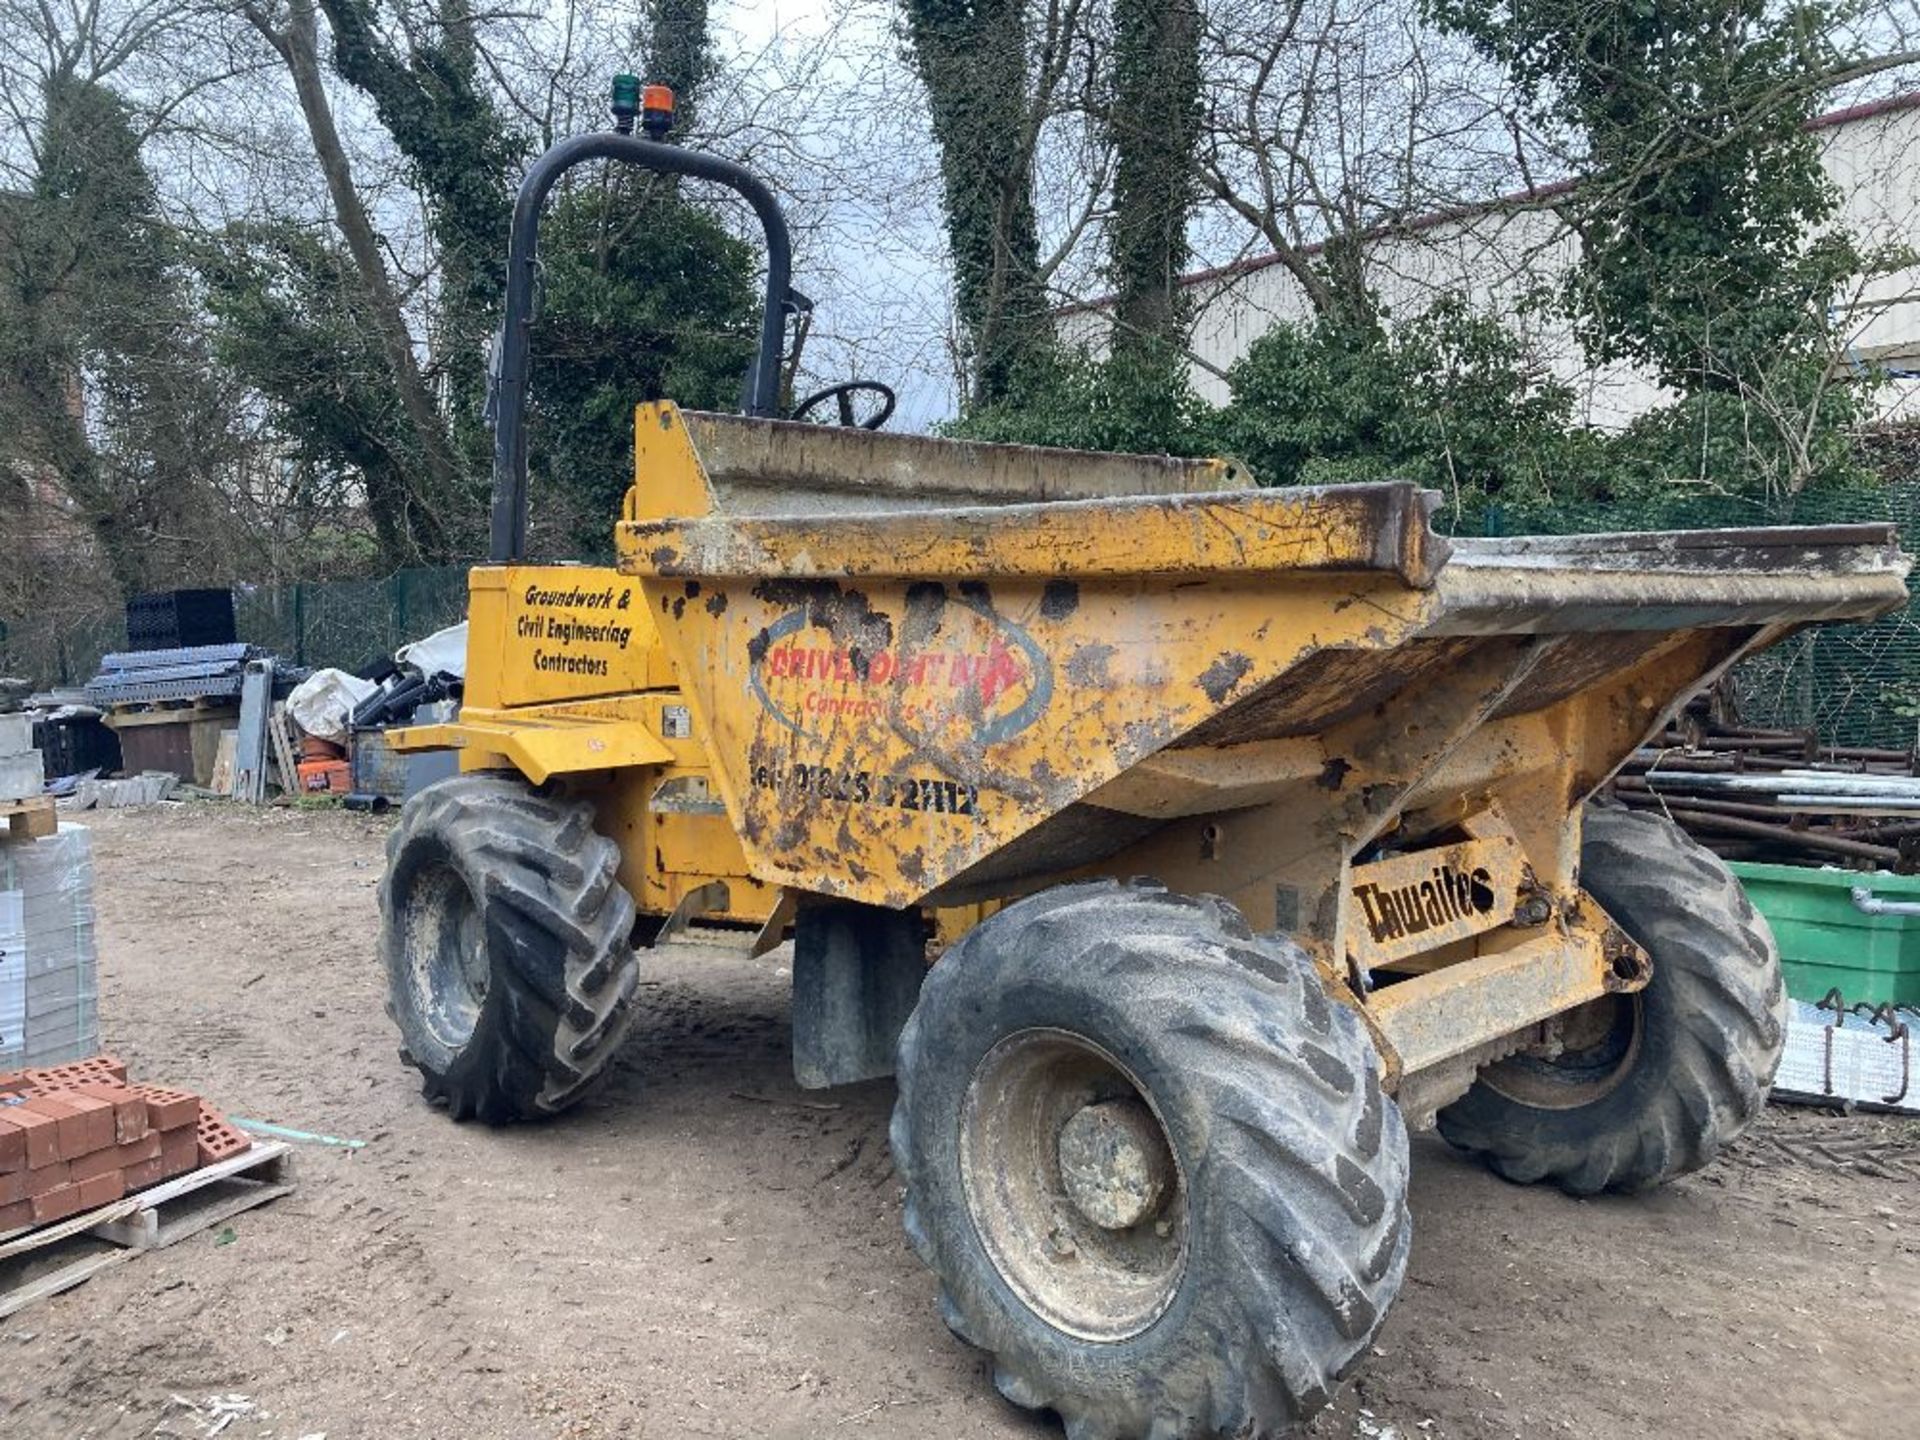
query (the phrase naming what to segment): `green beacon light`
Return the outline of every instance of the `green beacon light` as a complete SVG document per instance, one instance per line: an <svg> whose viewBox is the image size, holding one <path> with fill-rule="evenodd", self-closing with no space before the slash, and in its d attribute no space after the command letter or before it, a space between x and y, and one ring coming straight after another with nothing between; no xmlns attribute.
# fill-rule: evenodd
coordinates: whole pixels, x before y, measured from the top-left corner
<svg viewBox="0 0 1920 1440"><path fill-rule="evenodd" d="M632 133L636 118L640 112L641 82L637 75L623 72L615 75L611 80L609 107L614 118L616 132L624 135Z"/></svg>

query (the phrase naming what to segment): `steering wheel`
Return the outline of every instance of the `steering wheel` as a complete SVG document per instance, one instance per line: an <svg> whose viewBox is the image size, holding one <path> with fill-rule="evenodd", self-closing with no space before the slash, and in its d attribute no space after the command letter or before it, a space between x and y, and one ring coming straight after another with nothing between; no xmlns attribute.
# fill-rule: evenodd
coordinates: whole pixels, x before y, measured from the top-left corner
<svg viewBox="0 0 1920 1440"><path fill-rule="evenodd" d="M883 383L867 380L852 380L820 390L797 403L788 418L797 422L807 419L810 411L829 400L836 401L838 422L841 426L877 430L890 418L896 408L897 398L895 392ZM854 397L863 393L877 395L881 403L878 411L864 419L856 419Z"/></svg>

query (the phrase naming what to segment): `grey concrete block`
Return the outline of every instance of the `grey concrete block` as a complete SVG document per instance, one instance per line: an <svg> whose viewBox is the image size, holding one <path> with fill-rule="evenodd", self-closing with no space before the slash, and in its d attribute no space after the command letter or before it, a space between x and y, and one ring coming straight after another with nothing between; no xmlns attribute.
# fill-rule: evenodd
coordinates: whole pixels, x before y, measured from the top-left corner
<svg viewBox="0 0 1920 1440"><path fill-rule="evenodd" d="M28 749L23 752L8 756L0 756L0 802L36 797L43 793L45 779L41 752L36 749Z"/></svg>
<svg viewBox="0 0 1920 1440"><path fill-rule="evenodd" d="M70 961L66 965L38 974L29 974L26 981L26 1012L30 1026L35 1016L56 1014L61 1008L76 1004L82 999L83 989L91 999L92 977L83 973L79 965Z"/></svg>

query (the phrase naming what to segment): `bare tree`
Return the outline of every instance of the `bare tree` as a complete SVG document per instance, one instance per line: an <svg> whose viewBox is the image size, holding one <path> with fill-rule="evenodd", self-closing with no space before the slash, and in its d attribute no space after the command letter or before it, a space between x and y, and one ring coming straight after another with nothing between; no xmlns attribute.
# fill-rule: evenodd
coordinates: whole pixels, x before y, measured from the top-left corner
<svg viewBox="0 0 1920 1440"><path fill-rule="evenodd" d="M287 68L333 208L334 219L352 257L397 390L425 465L424 483L409 484L402 494L370 489L368 501L389 562L438 561L450 556L442 505L460 492L459 472L445 422L421 374L414 347L378 236L356 185L321 74L314 0L286 0L285 13L277 17L258 4L244 3L241 13L281 58Z"/></svg>

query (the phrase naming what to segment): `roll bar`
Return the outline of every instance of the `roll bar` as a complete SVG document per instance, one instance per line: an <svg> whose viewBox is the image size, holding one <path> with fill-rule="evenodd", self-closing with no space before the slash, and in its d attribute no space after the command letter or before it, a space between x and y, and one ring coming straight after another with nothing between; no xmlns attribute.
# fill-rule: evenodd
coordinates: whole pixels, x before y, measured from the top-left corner
<svg viewBox="0 0 1920 1440"><path fill-rule="evenodd" d="M539 214L557 179L574 166L602 158L649 170L713 181L734 190L750 204L762 226L767 252L765 300L757 349L744 381L742 411L749 416L772 417L777 413L780 365L787 309L800 301L790 288L791 244L784 217L770 188L735 162L631 134L606 132L577 136L554 145L534 162L517 192L511 220L504 316L493 355L489 409L495 431L490 556L493 563L518 561L525 552L528 510L525 420L529 342L535 284Z"/></svg>

